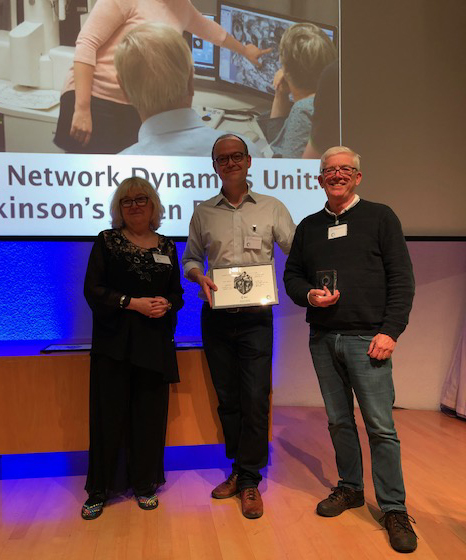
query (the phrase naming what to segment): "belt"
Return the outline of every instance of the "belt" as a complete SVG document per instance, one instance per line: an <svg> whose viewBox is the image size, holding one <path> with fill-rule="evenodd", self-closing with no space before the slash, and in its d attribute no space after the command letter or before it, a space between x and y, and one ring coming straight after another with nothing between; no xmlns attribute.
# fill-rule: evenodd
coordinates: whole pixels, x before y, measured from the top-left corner
<svg viewBox="0 0 466 560"><path fill-rule="evenodd" d="M265 312L269 307L270 306L250 306L252 307L244 306L246 307L241 307L227 308L223 310L227 312L228 313L232 314L241 313L249 313L247 314L261 313Z"/></svg>
<svg viewBox="0 0 466 560"><path fill-rule="evenodd" d="M235 314L257 314L267 312L269 309L271 312L271 305L257 306L252 306L234 307L228 308L212 309L206 301L203 305L209 312L219 313L224 312L222 313Z"/></svg>

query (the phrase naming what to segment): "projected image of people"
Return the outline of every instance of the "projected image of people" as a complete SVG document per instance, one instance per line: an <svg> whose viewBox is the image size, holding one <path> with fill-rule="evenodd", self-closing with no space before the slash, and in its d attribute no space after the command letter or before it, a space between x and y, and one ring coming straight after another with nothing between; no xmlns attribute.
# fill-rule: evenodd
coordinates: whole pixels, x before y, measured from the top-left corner
<svg viewBox="0 0 466 560"><path fill-rule="evenodd" d="M264 92L273 93L273 78L278 66L277 46L280 42L282 35L290 24L286 21L250 14L241 10L232 10L232 35L240 42L246 41L262 49L273 49L262 57L260 69L255 68L241 57L232 54L230 58L230 70L229 75L232 82L244 85Z"/></svg>
<svg viewBox="0 0 466 560"><path fill-rule="evenodd" d="M55 139L55 144L68 152L81 153L117 153L136 141L140 122L136 111L129 104L117 81L113 60L115 49L126 33L139 24L146 22L159 22L169 25L180 33L187 30L215 44L231 50L248 59L252 65L259 65L259 59L263 54L255 44L241 44L215 22L205 17L187 0L166 0L155 2L142 2L138 0L98 0L91 12L77 39L73 66L66 79L60 103L60 112Z"/></svg>
<svg viewBox="0 0 466 560"><path fill-rule="evenodd" d="M339 86L339 73L338 60L336 60L325 68L319 80L314 102L314 112L312 116L312 124L310 137L302 157L307 159L318 159L325 151L331 147L339 144L340 140Z"/></svg>
<svg viewBox="0 0 466 560"><path fill-rule="evenodd" d="M339 87L330 85L332 102L322 80L320 101L317 84L325 67L338 60L336 49L338 41L338 0L327 0L329 7L324 11L313 6L314 2L276 2L271 11L264 0L241 3L227 0L90 0L80 7L74 2L56 3L58 19L53 10L39 13L37 22L45 39L33 44L29 35L23 37L25 22L12 27L13 42L4 44L5 58L16 61L0 69L0 112L4 117L4 135L0 134L0 152L100 155L135 154L206 157L210 152L205 147L221 134L233 133L247 141L252 156L267 158L318 158L325 143L322 139L327 127L322 116L324 107L331 107L339 138ZM123 87L115 63L115 55L119 46L134 29L143 24L161 24L172 29L187 45L164 62L168 49L164 47L153 52L139 40L141 69L132 68ZM189 129L210 138L196 146L173 142L161 137L169 132L181 134ZM150 112L141 116L140 99L152 95ZM73 158L77 174L88 169L84 159ZM147 88L147 80L155 85L152 93L136 92ZM128 160L116 158L115 165L126 165ZM175 118L171 115L160 116L168 111L178 111ZM178 169L179 163L172 161L170 171ZM147 140L149 127L153 139ZM315 122L316 134L311 133Z"/></svg>
<svg viewBox="0 0 466 560"><path fill-rule="evenodd" d="M275 156L290 158L298 158L302 156L311 133L315 94L319 78L325 68L336 59L337 54L334 46L325 33L315 25L310 23L297 23L286 30L281 38L279 50L281 67L277 70L273 78L273 83L275 94L271 111L259 118L259 123L266 137Z"/></svg>

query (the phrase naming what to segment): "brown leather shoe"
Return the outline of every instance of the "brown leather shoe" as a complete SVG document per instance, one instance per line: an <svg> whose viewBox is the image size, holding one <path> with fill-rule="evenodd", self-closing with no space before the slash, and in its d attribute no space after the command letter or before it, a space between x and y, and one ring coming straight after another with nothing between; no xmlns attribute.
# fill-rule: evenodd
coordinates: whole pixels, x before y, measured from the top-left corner
<svg viewBox="0 0 466 560"><path fill-rule="evenodd" d="M226 480L213 489L211 494L213 498L219 499L223 499L227 498L232 497L239 493L239 488L238 490L237 485L238 473L232 473Z"/></svg>
<svg viewBox="0 0 466 560"><path fill-rule="evenodd" d="M263 504L259 490L254 487L252 488L248 488L241 490L241 497L242 513L246 518L251 519L260 518L263 514Z"/></svg>

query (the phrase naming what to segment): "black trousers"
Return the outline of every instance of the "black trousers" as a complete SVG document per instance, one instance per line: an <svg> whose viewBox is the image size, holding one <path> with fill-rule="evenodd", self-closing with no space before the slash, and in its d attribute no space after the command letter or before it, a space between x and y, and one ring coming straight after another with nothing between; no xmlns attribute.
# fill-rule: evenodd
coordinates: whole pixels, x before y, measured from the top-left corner
<svg viewBox="0 0 466 560"><path fill-rule="evenodd" d="M92 355L90 374L90 442L88 475L85 487L90 496L101 495L103 499L132 488L136 495L150 495L159 485L164 483L164 454L169 398L169 384L163 381L160 373L135 366L125 361L117 361L103 355Z"/></svg>
<svg viewBox="0 0 466 560"><path fill-rule="evenodd" d="M264 308L257 312L240 311L239 313L230 313L225 310L213 310L205 303L202 310L202 333L204 348L213 382L219 401L218 412L222 425L226 446L226 457L234 459L233 470L239 474L238 483L240 489L257 486L262 478L259 470L266 466L268 457L268 422L271 366L272 362L273 330L272 308Z"/></svg>

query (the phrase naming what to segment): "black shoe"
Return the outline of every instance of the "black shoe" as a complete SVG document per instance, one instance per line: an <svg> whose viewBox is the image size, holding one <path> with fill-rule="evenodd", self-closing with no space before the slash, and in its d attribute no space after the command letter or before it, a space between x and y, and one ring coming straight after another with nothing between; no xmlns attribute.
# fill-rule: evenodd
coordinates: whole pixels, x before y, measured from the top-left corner
<svg viewBox="0 0 466 560"><path fill-rule="evenodd" d="M351 508L355 508L363 506L365 502L363 490L357 491L347 487L333 487L332 492L327 499L320 502L317 506L317 513L321 516L328 517L332 517L340 515L344 511Z"/></svg>
<svg viewBox="0 0 466 560"><path fill-rule="evenodd" d="M409 553L414 551L417 547L417 537L410 522L416 523L414 522L416 521L405 512L399 511L387 511L380 520L385 526L388 532L390 543L393 549L398 552Z"/></svg>

